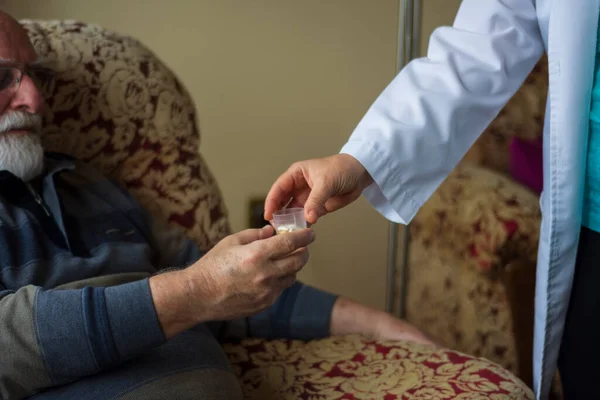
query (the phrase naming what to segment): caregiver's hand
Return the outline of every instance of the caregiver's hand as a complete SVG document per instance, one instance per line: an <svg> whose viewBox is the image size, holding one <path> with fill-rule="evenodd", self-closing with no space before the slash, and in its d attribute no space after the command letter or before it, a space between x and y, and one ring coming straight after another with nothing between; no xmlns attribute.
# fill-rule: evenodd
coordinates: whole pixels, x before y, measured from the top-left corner
<svg viewBox="0 0 600 400"><path fill-rule="evenodd" d="M265 219L271 220L274 212L284 207L291 200L289 207L304 207L306 220L313 225L319 218L326 214L342 208L356 200L365 188L373 182L372 178L359 161L347 154L338 154L325 158L308 160L294 163L274 183L267 196L265 203Z"/></svg>

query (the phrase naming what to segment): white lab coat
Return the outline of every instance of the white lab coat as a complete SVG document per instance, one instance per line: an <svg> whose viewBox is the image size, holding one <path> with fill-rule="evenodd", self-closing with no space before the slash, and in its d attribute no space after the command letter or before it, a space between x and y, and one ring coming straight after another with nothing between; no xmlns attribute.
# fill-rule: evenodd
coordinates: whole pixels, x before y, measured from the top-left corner
<svg viewBox="0 0 600 400"><path fill-rule="evenodd" d="M518 89L545 49L548 55L549 69L549 92L544 131L544 189L541 202L543 216L540 237L535 301L534 388L538 399L547 399L558 355L572 282L581 221L583 183L586 161L588 118L595 57L600 0L464 0L452 27L438 28L431 36L427 56L410 62L377 99L359 124L342 151L357 158L373 176L375 183L365 190L364 195L384 216L395 222L408 223L455 166L481 133Z"/></svg>

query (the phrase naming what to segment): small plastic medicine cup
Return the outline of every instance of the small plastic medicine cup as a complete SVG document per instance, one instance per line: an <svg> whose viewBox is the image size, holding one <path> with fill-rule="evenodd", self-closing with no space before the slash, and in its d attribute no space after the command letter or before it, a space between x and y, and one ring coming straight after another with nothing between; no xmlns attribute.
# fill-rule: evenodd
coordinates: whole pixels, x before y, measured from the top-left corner
<svg viewBox="0 0 600 400"><path fill-rule="evenodd" d="M286 233L301 229L307 228L307 224L304 215L304 208L288 208L275 212L273 215L273 224L278 235L279 234Z"/></svg>

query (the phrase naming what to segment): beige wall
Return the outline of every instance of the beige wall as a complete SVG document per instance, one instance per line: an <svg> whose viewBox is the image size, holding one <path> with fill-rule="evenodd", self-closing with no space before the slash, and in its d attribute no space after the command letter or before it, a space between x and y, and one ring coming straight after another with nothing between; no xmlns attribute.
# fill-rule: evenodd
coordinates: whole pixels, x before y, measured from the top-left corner
<svg viewBox="0 0 600 400"><path fill-rule="evenodd" d="M19 18L63 19L70 18L98 24L140 39L174 70L190 91L198 108L202 135L202 151L219 181L227 203L233 228L239 230L246 227L248 199L265 195L274 179L293 161L332 154L338 151L370 104L393 77L395 69L398 0L252 0L174 0L169 2L148 0L0 0L3 9ZM337 292L378 307L384 307L385 294L387 222L362 199L353 205L325 219L315 227L319 240L311 247L311 260L300 276L304 281ZM454 0L424 0L425 30L454 12Z"/></svg>

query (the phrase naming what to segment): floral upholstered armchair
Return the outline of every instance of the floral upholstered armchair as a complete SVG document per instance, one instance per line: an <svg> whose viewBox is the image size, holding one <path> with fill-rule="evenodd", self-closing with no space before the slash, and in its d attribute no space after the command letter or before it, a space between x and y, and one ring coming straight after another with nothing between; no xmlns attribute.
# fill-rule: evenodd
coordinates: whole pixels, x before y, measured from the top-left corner
<svg viewBox="0 0 600 400"><path fill-rule="evenodd" d="M127 187L154 216L180 227L204 249L208 249L229 233L227 215L218 186L199 152L199 136L193 104L183 85L152 53L136 40L98 27L71 21L22 21L36 49L57 72L57 79L51 86L42 88L49 103L44 141L48 150L64 152L89 162ZM533 399L531 391L508 371L486 360L469 356L458 352L402 343L379 342L350 335L309 342L253 339L224 345L248 399L268 400L273 399L454 399L458 398Z"/></svg>

